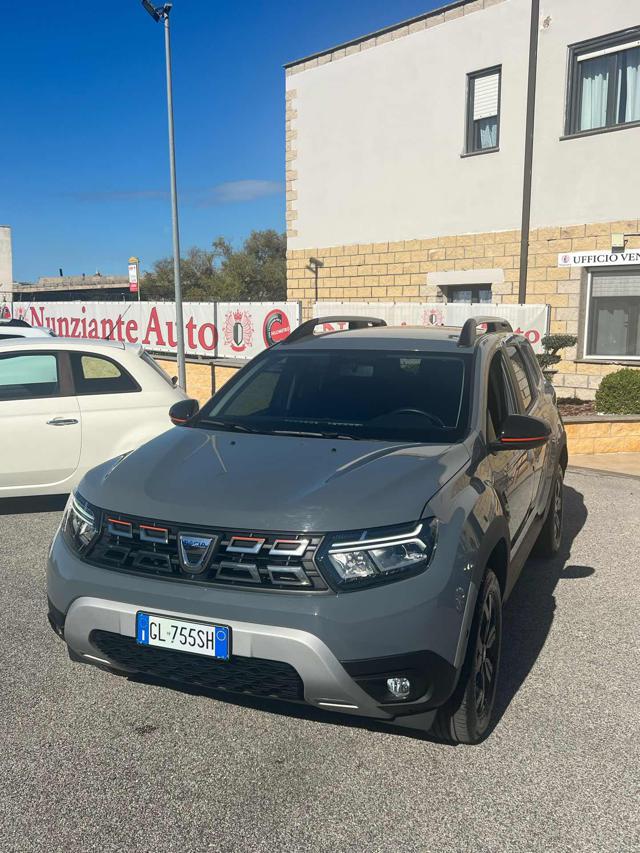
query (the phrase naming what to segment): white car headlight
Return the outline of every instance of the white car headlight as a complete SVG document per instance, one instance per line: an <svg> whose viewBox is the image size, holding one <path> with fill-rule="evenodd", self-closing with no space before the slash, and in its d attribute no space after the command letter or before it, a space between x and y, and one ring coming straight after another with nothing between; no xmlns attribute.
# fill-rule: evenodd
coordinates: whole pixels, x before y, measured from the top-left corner
<svg viewBox="0 0 640 853"><path fill-rule="evenodd" d="M437 522L434 517L400 527L371 529L358 532L344 533L327 536L317 554L317 561L338 587L351 588L386 582L413 575L425 570L430 563L435 547L437 535Z"/></svg>

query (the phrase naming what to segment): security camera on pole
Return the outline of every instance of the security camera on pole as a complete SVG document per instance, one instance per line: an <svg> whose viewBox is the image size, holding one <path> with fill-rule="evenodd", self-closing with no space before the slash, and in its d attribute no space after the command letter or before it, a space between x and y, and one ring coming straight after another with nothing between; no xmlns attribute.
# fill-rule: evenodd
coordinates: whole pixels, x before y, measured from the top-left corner
<svg viewBox="0 0 640 853"><path fill-rule="evenodd" d="M142 0L142 4L145 9L156 22L164 21L167 97L171 191L175 294L178 382L181 388L186 389L186 377L184 343L184 334L183 311L180 274L180 255L175 158L171 60L170 30L169 17L172 7L170 2L157 7L147 0Z"/></svg>

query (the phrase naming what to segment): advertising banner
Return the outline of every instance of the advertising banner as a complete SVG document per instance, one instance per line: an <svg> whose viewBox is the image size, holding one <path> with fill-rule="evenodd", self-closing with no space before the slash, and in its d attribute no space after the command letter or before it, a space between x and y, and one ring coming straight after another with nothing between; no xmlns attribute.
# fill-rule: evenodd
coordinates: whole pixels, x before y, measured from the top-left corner
<svg viewBox="0 0 640 853"><path fill-rule="evenodd" d="M480 304L460 303L427 303L335 302L323 301L314 304L314 318L330 315L347 315L379 317L386 320L389 325L445 325L457 327L462 326L465 320L472 316L492 316L504 318L510 322L515 332L522 334L528 339L537 353L543 351L540 342L542 337L547 334L549 319L549 305Z"/></svg>
<svg viewBox="0 0 640 853"><path fill-rule="evenodd" d="M167 353L176 352L175 306L170 302L113 302L72 301L68 302L53 302L13 303L13 317L25 319L30 325L48 327L59 336L110 339L141 344L152 352ZM300 307L298 302L281 302L223 303L183 303L185 350L187 354L235 359L249 359L273 344L285 338L300 323Z"/></svg>

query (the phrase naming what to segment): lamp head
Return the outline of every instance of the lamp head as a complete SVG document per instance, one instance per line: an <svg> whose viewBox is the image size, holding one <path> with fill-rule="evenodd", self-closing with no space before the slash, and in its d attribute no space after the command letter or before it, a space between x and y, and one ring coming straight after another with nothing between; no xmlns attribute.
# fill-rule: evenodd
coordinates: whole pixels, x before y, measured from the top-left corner
<svg viewBox="0 0 640 853"><path fill-rule="evenodd" d="M165 3L159 7L154 6L149 0L142 0L142 5L152 18L157 22L168 16L172 8L172 3Z"/></svg>
<svg viewBox="0 0 640 853"><path fill-rule="evenodd" d="M142 0L142 4L145 9L153 19L157 22L159 22L161 17L160 14L154 5L148 0Z"/></svg>
<svg viewBox="0 0 640 853"><path fill-rule="evenodd" d="M617 253L624 252L626 247L627 240L626 239L626 235L622 233L612 233L611 237L611 241L612 245L611 247L612 253Z"/></svg>

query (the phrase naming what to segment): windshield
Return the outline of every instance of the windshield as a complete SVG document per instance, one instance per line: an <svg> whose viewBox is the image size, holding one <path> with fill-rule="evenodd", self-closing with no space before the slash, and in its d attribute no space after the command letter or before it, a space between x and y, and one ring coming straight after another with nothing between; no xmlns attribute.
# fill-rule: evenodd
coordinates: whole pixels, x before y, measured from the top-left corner
<svg viewBox="0 0 640 853"><path fill-rule="evenodd" d="M226 391L222 390L202 411L196 425L272 434L299 434L333 438L446 443L459 441L466 432L469 405L470 355L463 354L363 351L333 351L288 353L281 350L256 362L241 379Z"/></svg>

